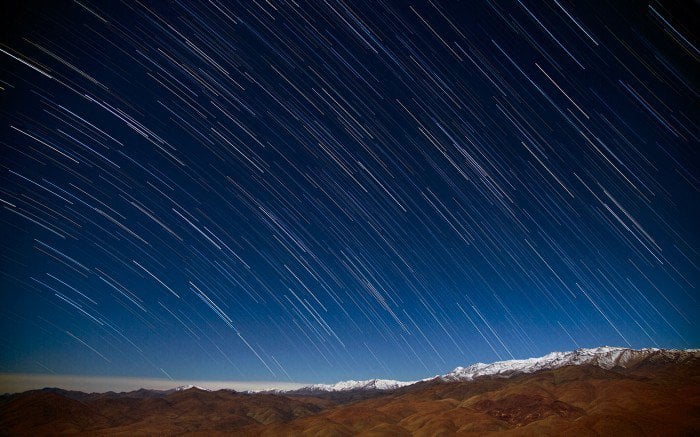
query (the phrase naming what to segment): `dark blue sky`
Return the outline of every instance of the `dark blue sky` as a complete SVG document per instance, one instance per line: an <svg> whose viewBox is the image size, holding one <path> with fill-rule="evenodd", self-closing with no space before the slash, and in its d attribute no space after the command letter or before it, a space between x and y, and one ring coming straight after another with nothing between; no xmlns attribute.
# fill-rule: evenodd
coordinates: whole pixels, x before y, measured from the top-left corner
<svg viewBox="0 0 700 437"><path fill-rule="evenodd" d="M698 347L698 277L698 42L690 27L698 8L656 1L617 8L602 2L539 1L387 2L290 1L96 2L84 0L57 4L18 2L7 15L0 47L0 304L0 372L11 372L319 382L376 377L413 380L474 362L535 356L551 351L602 345L679 348Z"/></svg>

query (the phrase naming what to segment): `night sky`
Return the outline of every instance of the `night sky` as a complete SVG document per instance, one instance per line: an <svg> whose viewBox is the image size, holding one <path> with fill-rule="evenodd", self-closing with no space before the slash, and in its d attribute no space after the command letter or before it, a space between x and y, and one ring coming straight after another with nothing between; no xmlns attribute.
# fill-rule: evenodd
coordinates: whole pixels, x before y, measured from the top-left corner
<svg viewBox="0 0 700 437"><path fill-rule="evenodd" d="M409 380L444 373L459 365L542 355L550 351L599 346L687 348L700 346L698 315L700 195L698 107L699 45L692 28L699 14L694 2L602 2L561 0L379 1L122 1L77 0L61 2L18 2L4 13L0 46L0 372L245 380L330 382L377 377Z"/></svg>

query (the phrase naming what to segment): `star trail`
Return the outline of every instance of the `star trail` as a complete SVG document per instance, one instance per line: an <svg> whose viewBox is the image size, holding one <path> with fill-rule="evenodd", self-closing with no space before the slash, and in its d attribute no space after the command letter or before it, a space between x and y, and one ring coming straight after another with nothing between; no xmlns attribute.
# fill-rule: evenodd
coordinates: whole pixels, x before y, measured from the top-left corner
<svg viewBox="0 0 700 437"><path fill-rule="evenodd" d="M0 44L0 333L0 372L241 380L329 382L376 377L414 380L474 362L539 356L550 351L602 345L685 348L698 346L698 189L698 43L691 27L699 8L690 2L605 2L558 0L388 1L114 1L75 0L70 2L16 2L5 15Z"/></svg>

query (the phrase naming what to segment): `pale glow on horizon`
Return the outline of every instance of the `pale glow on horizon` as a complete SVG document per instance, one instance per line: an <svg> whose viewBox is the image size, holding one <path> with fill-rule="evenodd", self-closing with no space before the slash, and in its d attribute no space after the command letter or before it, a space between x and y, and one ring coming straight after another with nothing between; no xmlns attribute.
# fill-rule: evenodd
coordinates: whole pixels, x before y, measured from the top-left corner
<svg viewBox="0 0 700 437"><path fill-rule="evenodd" d="M66 390L75 390L88 393L97 392L125 392L137 390L142 388L154 390L169 390L177 387L191 385L210 390L231 389L238 391L259 391L279 389L286 390L300 388L309 384L303 383L272 381L222 381L200 380L173 380L162 378L134 377L90 376L80 375L32 374L12 373L0 373L0 393L16 393L45 388L58 388Z"/></svg>

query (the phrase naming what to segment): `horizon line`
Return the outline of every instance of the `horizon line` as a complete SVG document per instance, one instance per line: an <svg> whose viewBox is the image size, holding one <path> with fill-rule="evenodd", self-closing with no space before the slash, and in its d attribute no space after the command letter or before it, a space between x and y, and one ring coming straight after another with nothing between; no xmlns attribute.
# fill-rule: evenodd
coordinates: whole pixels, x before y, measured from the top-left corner
<svg viewBox="0 0 700 437"><path fill-rule="evenodd" d="M87 393L128 392L141 389L154 390L170 390L179 387L191 385L210 390L230 389L238 391L286 390L300 388L314 383L310 383L283 381L257 381L223 380L181 379L172 379L153 377L125 376L110 376L59 374L27 373L0 372L0 393L5 394L19 393L31 390L38 390L46 388L81 391Z"/></svg>
<svg viewBox="0 0 700 437"><path fill-rule="evenodd" d="M191 385L204 389L213 391L227 389L243 392L245 391L292 390L322 383L300 382L288 381L220 380L184 379L169 379L160 377L57 374L11 372L0 372L0 394L10 394L46 388L54 388L81 391L87 393L125 392L142 389L163 391ZM637 348L604 345L590 348L581 347L568 351L553 351L540 357L494 361L490 364L515 361L524 361L535 358L541 358L556 352L573 352L581 350L590 350L606 348L636 350L658 350L696 352L700 352L699 348L688 348L682 349L650 347Z"/></svg>

